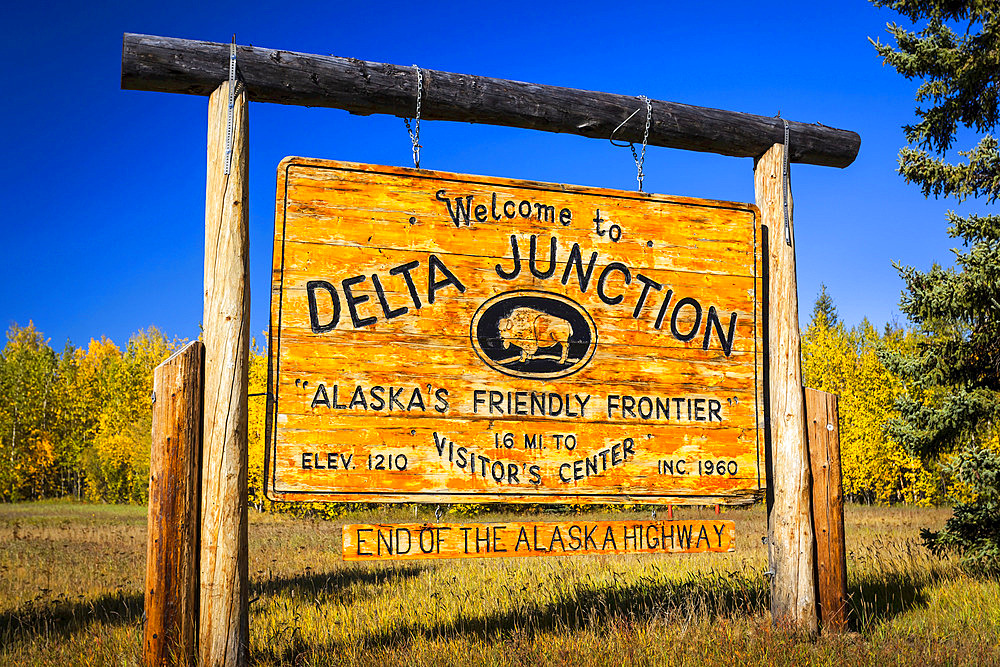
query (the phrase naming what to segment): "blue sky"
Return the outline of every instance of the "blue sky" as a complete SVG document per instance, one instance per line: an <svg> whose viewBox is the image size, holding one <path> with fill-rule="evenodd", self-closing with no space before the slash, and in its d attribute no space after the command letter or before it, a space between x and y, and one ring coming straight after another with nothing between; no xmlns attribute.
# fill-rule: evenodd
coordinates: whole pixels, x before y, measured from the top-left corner
<svg viewBox="0 0 1000 667"><path fill-rule="evenodd" d="M812 122L858 131L863 140L858 160L845 170L796 164L792 169L801 314L805 320L823 281L848 325L867 317L878 325L897 318L900 283L891 260L926 268L934 261L950 264L954 242L945 235L945 210L976 211L978 206L926 199L896 174L896 155L903 142L901 126L913 120L913 83L882 66L867 38L883 36L893 14L863 2L813 3L701 3L624 4L603 2L399 3L369 1L309 3L19 3L5 10L0 42L4 62L0 178L4 257L0 265L0 319L5 324L33 320L58 349L68 339L80 346L103 334L122 344L134 331L154 324L170 336L197 337L202 314L205 154L207 98L120 90L121 34L133 32L224 42L235 32L240 43L633 95ZM337 110L251 104L251 328L259 336L267 327L276 166L287 154L394 165L411 165L410 143L401 119L384 116L359 117ZM438 170L626 189L635 188L635 168L629 151L601 140L460 123L424 122L422 166ZM646 157L647 192L753 202L752 160L650 147Z"/></svg>

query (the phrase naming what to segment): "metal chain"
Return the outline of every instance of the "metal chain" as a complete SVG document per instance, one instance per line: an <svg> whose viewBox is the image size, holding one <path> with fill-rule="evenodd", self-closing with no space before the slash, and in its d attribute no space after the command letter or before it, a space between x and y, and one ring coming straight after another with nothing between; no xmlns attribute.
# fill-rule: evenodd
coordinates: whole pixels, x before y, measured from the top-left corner
<svg viewBox="0 0 1000 667"><path fill-rule="evenodd" d="M410 118L404 118L404 123L411 139L414 164L416 169L420 167L420 147L419 140L422 96L423 92L423 80L422 73L419 67L414 64L413 66L417 75L417 85L416 108L414 127L411 128Z"/></svg>
<svg viewBox="0 0 1000 667"><path fill-rule="evenodd" d="M233 132L233 120L236 91L236 50L235 33L231 43L229 69L229 96L225 150L225 155L224 174L229 176L231 163Z"/></svg>
<svg viewBox="0 0 1000 667"><path fill-rule="evenodd" d="M783 186L784 227L786 244L792 246L790 227L789 200L789 126L788 121L782 118L784 126L783 168L782 182Z"/></svg>
<svg viewBox="0 0 1000 667"><path fill-rule="evenodd" d="M614 134L632 119L642 108L638 109L634 112L612 131L610 139L612 145L620 147L628 146L632 153L637 169L637 179L639 186L638 191L643 193L643 187L644 173L643 168L651 121L651 116L652 112L650 99L644 95L640 95L639 99L645 103L646 109L646 117L642 144L641 153L637 153L633 142L623 143L617 143L614 139Z"/></svg>
<svg viewBox="0 0 1000 667"><path fill-rule="evenodd" d="M643 192L643 187L644 173L643 168L651 120L651 100L647 97L641 94L640 99L644 101L646 106L646 116L641 155L637 156L634 144L630 143L630 148L637 167L638 192Z"/></svg>

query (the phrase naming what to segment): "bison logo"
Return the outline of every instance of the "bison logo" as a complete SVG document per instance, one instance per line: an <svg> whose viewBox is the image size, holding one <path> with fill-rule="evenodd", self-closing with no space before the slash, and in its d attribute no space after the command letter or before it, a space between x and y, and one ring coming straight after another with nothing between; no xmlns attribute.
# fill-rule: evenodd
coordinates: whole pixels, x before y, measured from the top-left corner
<svg viewBox="0 0 1000 667"><path fill-rule="evenodd" d="M560 364L566 364L569 351L569 339L572 333L572 326L569 322L530 308L521 307L513 310L509 317L501 319L498 323L499 335L505 350L513 344L521 348L519 361L524 362L534 357L539 349L552 345L561 346Z"/></svg>
<svg viewBox="0 0 1000 667"><path fill-rule="evenodd" d="M492 297L480 306L471 323L470 338L477 355L490 367L506 375L544 379L563 377L578 372L589 362L596 348L597 334L592 318L579 304L562 295L535 290L517 290Z"/></svg>

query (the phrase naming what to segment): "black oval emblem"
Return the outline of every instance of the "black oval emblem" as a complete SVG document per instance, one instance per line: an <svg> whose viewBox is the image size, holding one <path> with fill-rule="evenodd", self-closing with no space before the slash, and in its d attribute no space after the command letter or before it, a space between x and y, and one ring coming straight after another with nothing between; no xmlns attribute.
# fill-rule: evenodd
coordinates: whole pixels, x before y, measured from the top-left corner
<svg viewBox="0 0 1000 667"><path fill-rule="evenodd" d="M470 338L477 355L490 367L506 375L517 377L547 379L564 377L580 371L591 359L596 349L597 331L593 319L582 306L562 295L536 290L525 289L503 293L490 298L482 304L474 315L470 328Z"/></svg>

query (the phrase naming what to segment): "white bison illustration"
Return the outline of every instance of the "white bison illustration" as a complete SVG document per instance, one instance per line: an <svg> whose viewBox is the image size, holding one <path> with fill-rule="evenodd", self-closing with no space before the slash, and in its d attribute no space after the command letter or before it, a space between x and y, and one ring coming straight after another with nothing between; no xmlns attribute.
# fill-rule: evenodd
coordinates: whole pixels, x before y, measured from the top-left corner
<svg viewBox="0 0 1000 667"><path fill-rule="evenodd" d="M561 346L560 364L565 364L569 351L569 339L572 333L572 327L569 321L526 307L514 308L508 317L499 320L498 324L499 334L505 350L513 344L521 349L519 361L524 362L534 357L539 349L557 345Z"/></svg>

